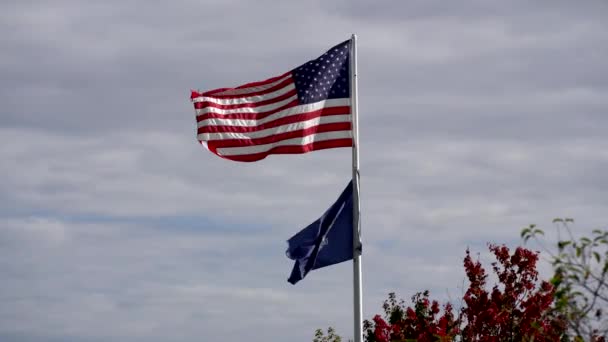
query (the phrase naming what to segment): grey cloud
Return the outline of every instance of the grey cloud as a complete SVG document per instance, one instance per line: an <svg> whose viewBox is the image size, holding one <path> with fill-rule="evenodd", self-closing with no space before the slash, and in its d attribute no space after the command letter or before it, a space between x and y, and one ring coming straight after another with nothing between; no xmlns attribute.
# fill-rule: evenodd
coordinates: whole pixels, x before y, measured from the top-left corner
<svg viewBox="0 0 608 342"><path fill-rule="evenodd" d="M132 340L189 340L196 335L231 337L237 339L256 327L274 331L277 325L290 330L303 322L322 325L323 319L316 316L317 308L313 303L305 304L310 296L326 298L326 303L335 303L337 308L324 310L333 317L348 314L339 308L347 303L351 296L336 298L332 293L320 291L330 279L323 281L323 273L315 274L317 281L297 290L285 281L291 264L277 248L280 243L267 234L223 236L201 232L175 233L168 229L158 230L119 224L75 224L68 222L55 222L70 237L49 246L42 240L22 240L2 249L2 261L10 257L11 263L0 263L3 273L12 275L0 284L2 301L0 330L6 335L42 336L50 338L65 336L87 341L99 339ZM0 241L18 233L3 224L0 228ZM294 333L302 338L310 336L310 332L304 330ZM15 221L11 225L31 225L31 221ZM255 252L263 249L275 251L265 256ZM234 314L242 315L243 319L235 320Z"/></svg>
<svg viewBox="0 0 608 342"><path fill-rule="evenodd" d="M436 2L381 2L372 7L361 1L269 2L222 1L173 3L132 1L90 4L74 1L54 1L52 6L35 1L3 2L0 6L1 44L0 115L0 270L8 279L0 284L0 339L17 340L166 340L168 332L176 340L209 339L240 340L256 329L255 341L282 339L310 340L315 328L333 324L347 337L351 330L350 263L316 271L294 288L284 281L292 264L284 257L285 239L322 213L351 176L349 149L322 151L300 156L275 156L254 164L231 163L211 155L195 142L193 113L187 90L229 86L273 76L308 60L354 32L359 34L362 199L365 254L364 265L365 317L378 312L385 293L394 289L405 297L429 287L438 297L457 296L463 276L461 263L465 247L482 254L488 241L517 244L518 229L530 223L543 224L560 215L576 217L578 232L605 225L606 170L607 44L605 3L468 2L452 5ZM234 327L233 309L243 313Z"/></svg>
<svg viewBox="0 0 608 342"><path fill-rule="evenodd" d="M361 0L354 1L337 1L325 3L325 8L336 14L354 18L364 22L376 22L383 21L402 22L429 19L483 20L487 18L502 18L511 22L518 23L523 19L536 19L529 21L537 26L542 26L542 21L537 19L554 16L566 20L586 19L602 17L601 11L606 9L606 3L599 0L586 2L585 4L577 4L567 1L541 1L532 3L524 1L512 1L507 3L499 1L468 1L466 5L454 3L445 3L441 1L427 1L419 0L403 2L396 0L385 0L372 3Z"/></svg>

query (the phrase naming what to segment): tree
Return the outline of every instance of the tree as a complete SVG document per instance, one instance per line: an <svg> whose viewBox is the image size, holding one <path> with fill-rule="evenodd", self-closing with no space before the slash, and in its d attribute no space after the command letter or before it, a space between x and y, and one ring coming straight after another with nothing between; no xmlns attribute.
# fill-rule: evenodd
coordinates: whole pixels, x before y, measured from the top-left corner
<svg viewBox="0 0 608 342"><path fill-rule="evenodd" d="M570 337L575 341L584 341L605 342L608 336L608 230L594 230L590 237L575 238L569 225L573 223L573 219L567 218L558 218L553 221L556 225L558 238L554 249L546 248L541 239L545 233L534 225L524 228L521 233L524 243L533 238L547 253L554 270L554 275L550 282L556 287L555 298L555 310L564 317L568 327Z"/></svg>
<svg viewBox="0 0 608 342"><path fill-rule="evenodd" d="M372 342L416 341L423 342L472 341L487 342L526 341L544 342L560 342L564 334L566 325L562 318L554 314L551 306L555 289L549 282L543 281L539 282L536 268L538 253L519 247L511 254L507 246L489 245L490 250L494 255L497 261L490 264L499 281L490 290L486 289L488 275L479 261L474 261L467 249L463 264L470 284L463 298L463 305L456 318L450 303L445 304L441 310L438 301L430 301L428 290L412 297L413 307L406 307L404 301L398 301L392 292L384 305L384 318L377 314L372 321L365 321L365 341Z"/></svg>
<svg viewBox="0 0 608 342"><path fill-rule="evenodd" d="M313 342L341 342L342 340L340 336L336 334L334 328L330 327L327 330L327 335L325 335L324 331L321 329L317 329L315 333L315 338L314 336Z"/></svg>
<svg viewBox="0 0 608 342"><path fill-rule="evenodd" d="M452 306L448 302L441 311L438 301L430 301L428 291L415 294L412 298L413 307L406 307L404 300L397 300L395 293L390 293L388 298L384 303L383 307L385 315L383 319L379 314L375 316L372 321L366 320L364 323L364 337L366 342L409 341L452 341L453 337L459 332L457 322L454 317Z"/></svg>
<svg viewBox="0 0 608 342"><path fill-rule="evenodd" d="M551 250L543 244L544 232L533 224L521 230L521 236L525 244L531 239L537 242L548 255L555 275L548 282L539 280L536 267L540 254L519 246L512 252L504 245L488 245L496 260L491 269L499 281L487 290L488 275L479 260L475 261L467 249L463 265L470 284L462 299L462 307L455 311L450 303L441 304L430 299L429 291L419 292L411 298L411 307L391 293L383 305L384 313L364 322L364 336L366 342L401 342L405 341L436 342L458 341L493 342L519 341L528 342L608 342L608 230L596 229L588 236L575 238L570 228L573 219L554 219L559 237ZM318 342L337 342L332 340L314 340ZM338 336L332 331L332 338Z"/></svg>

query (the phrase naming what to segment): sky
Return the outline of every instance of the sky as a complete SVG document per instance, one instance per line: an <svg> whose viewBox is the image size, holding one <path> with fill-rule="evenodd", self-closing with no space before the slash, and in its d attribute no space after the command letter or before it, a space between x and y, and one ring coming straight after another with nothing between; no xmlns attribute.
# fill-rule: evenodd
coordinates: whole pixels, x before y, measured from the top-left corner
<svg viewBox="0 0 608 342"><path fill-rule="evenodd" d="M290 156L275 155L256 163L236 163L216 157L197 143L190 90L235 86L279 75L317 56L356 32L358 38L360 140L364 318L381 312L381 303L392 290L405 299L427 288L435 299L458 301L465 283L462 262L467 248L486 261L488 242L518 246L520 229L532 223L550 232L554 217L573 217L572 231L579 236L607 225L608 202L608 1L446 1L278 0L145 1L5 0L0 3L0 271L0 340L10 342L51 341L311 341L315 330L333 325L344 338L352 337L352 264L348 262L314 271L294 287L286 281L294 263L285 257L286 240L318 217L334 201L351 177L351 150L343 148ZM550 268L543 263L540 274L550 276Z"/></svg>

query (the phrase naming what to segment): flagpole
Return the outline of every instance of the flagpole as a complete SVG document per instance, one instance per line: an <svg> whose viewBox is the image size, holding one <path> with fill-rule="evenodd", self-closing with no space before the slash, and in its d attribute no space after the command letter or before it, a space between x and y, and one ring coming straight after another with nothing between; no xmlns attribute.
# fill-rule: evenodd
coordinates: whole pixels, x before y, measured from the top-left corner
<svg viewBox="0 0 608 342"><path fill-rule="evenodd" d="M356 46L357 36L352 33L351 42L350 69L351 73L350 77L351 101L352 125L353 138L352 157L353 198L353 291L354 323L354 342L363 342L362 329L362 279L361 264L362 248L360 235L361 231L360 226L359 177L359 145L358 122L358 103L357 94L358 90L357 79L357 51Z"/></svg>

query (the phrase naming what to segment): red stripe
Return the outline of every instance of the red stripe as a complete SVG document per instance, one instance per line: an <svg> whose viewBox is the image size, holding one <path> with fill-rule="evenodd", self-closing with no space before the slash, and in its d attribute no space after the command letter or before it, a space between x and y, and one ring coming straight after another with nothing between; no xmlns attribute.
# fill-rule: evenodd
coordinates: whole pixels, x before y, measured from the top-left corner
<svg viewBox="0 0 608 342"><path fill-rule="evenodd" d="M260 138L248 139L236 139L214 140L208 142L213 142L215 148L242 147L260 145L269 144L289 139L300 138L319 133L338 131L351 131L351 122L341 122L339 123L335 123L323 124L304 129L282 133Z"/></svg>
<svg viewBox="0 0 608 342"><path fill-rule="evenodd" d="M232 109L249 108L253 108L274 103L284 100L293 96L297 94L297 89L293 89L288 92L279 96L269 99L261 101L250 103L237 104L227 105L216 104L216 103L206 101L202 102L195 102L194 105L195 109L201 109L210 107L220 109Z"/></svg>
<svg viewBox="0 0 608 342"><path fill-rule="evenodd" d="M197 117L197 123L212 118L234 120L238 119L241 120L260 120L265 118L273 114L288 108L296 106L298 101L294 99L294 102L290 103L295 105L286 106L271 111L259 113L235 113L229 114L207 113ZM330 107L322 108L323 114L350 114L350 106L341 106L339 107Z"/></svg>
<svg viewBox="0 0 608 342"><path fill-rule="evenodd" d="M212 149L214 153L223 158L235 161L246 162L254 162L265 158L271 154L300 154L325 149L344 147L352 147L352 138L346 138L344 139L338 139L315 142L305 145L283 146L279 146L265 152L254 154L243 155L223 156L218 154Z"/></svg>
<svg viewBox="0 0 608 342"><path fill-rule="evenodd" d="M332 108L325 108L315 111L284 117L256 126L248 126L216 125L207 125L198 128L197 134L206 133L221 133L225 132L240 133L244 133L253 132L284 125L308 120L323 116L342 115L350 114L350 107L334 107ZM343 109L341 110L335 110L337 109Z"/></svg>
<svg viewBox="0 0 608 342"><path fill-rule="evenodd" d="M288 78L274 86L270 87L270 88L250 93L234 95L225 95L221 94L219 95L209 96L218 99L233 99L244 98L254 96L259 96L263 95L268 94L281 89L294 83L292 78Z"/></svg>
<svg viewBox="0 0 608 342"><path fill-rule="evenodd" d="M221 114L213 112L207 113L201 115L197 115L197 122L203 121L208 118L230 118L239 119L241 118L246 119L246 118L253 119L262 119L276 113L299 105L299 101L296 99L282 106L269 111L254 113L241 113Z"/></svg>
<svg viewBox="0 0 608 342"><path fill-rule="evenodd" d="M248 83L237 87L231 88L220 88L208 91L201 93L194 91L192 91L191 99L202 96L211 96L215 94L231 90L247 88L252 87L262 86L276 81L286 76L292 72L290 71L282 75L267 79L263 81L255 82Z"/></svg>

